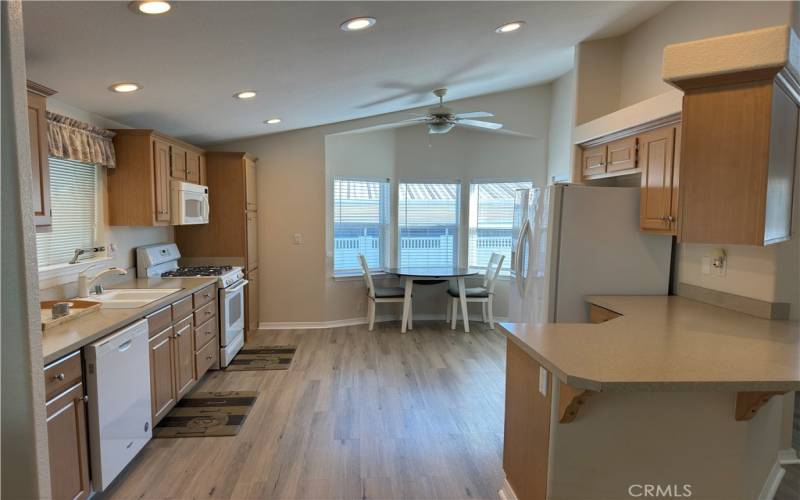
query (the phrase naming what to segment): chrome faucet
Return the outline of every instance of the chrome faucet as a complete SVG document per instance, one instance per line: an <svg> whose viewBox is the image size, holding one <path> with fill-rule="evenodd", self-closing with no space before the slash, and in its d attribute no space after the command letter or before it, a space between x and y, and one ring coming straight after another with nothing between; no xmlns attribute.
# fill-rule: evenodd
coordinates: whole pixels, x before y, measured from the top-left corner
<svg viewBox="0 0 800 500"><path fill-rule="evenodd" d="M110 273L115 273L119 275L127 275L127 270L117 267L112 267L102 270L93 277L87 276L86 272L95 267L90 265L90 267L81 272L78 277L78 294L79 298L88 298L90 294L90 290L89 289L92 283L93 283L103 276ZM98 284L95 290L96 293L103 293L102 285Z"/></svg>

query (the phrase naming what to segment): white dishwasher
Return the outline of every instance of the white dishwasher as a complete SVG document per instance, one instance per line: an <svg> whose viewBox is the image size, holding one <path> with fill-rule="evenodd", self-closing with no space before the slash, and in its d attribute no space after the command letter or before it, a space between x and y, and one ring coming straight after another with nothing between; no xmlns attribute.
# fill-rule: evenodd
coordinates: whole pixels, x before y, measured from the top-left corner
<svg viewBox="0 0 800 500"><path fill-rule="evenodd" d="M150 373L149 367L148 326L147 321L143 319L84 348L86 364L89 414L89 425L93 486L96 491L103 491L146 444L152 437Z"/></svg>

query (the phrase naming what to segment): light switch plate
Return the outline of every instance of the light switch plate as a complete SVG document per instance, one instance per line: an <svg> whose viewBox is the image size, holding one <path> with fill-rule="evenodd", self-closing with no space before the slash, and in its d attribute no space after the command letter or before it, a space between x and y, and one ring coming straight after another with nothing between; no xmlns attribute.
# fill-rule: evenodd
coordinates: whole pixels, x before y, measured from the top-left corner
<svg viewBox="0 0 800 500"><path fill-rule="evenodd" d="M294 244L297 245L302 245L303 243L303 237L302 233L294 233L293 238Z"/></svg>
<svg viewBox="0 0 800 500"><path fill-rule="evenodd" d="M539 380L539 391L543 396L547 396L548 378L548 371L542 367L540 367Z"/></svg>

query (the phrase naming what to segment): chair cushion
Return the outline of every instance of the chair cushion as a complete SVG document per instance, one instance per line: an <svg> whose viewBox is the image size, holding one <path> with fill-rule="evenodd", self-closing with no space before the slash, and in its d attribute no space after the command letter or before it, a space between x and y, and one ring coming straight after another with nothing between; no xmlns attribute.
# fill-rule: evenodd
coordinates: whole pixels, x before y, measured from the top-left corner
<svg viewBox="0 0 800 500"><path fill-rule="evenodd" d="M400 287L392 288L385 288L375 287L375 298L397 298L404 297L405 293L405 289Z"/></svg>
<svg viewBox="0 0 800 500"><path fill-rule="evenodd" d="M490 295L487 289L483 287L475 287L473 288L465 288L465 293L466 297L482 298L486 298ZM458 288L450 287L447 292L451 297L460 297Z"/></svg>

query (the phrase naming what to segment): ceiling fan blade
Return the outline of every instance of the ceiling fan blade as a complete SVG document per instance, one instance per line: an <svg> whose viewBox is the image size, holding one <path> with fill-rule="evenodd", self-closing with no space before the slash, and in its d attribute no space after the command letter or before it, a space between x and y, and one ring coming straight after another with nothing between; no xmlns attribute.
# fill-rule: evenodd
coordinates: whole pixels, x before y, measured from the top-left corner
<svg viewBox="0 0 800 500"><path fill-rule="evenodd" d="M457 113L455 116L459 119L462 118L486 118L495 116L492 113L480 111L476 111L474 112Z"/></svg>
<svg viewBox="0 0 800 500"><path fill-rule="evenodd" d="M464 120L460 119L456 119L456 124L475 128L496 130L501 128L504 126L499 123L488 122L476 120L466 119Z"/></svg>

